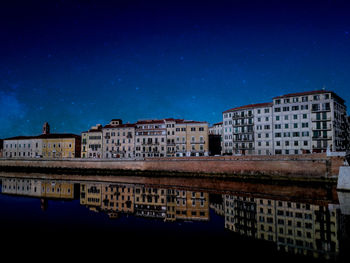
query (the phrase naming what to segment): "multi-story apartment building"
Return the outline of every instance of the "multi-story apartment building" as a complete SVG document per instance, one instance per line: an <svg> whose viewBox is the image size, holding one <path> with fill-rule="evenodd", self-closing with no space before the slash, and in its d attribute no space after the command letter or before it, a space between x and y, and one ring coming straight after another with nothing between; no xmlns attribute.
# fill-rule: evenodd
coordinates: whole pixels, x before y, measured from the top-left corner
<svg viewBox="0 0 350 263"><path fill-rule="evenodd" d="M344 124L346 119L346 107L343 100L333 92L324 90L296 93L279 96L274 98L272 103L265 103L248 105L234 108L223 112L223 154L256 154L260 155L279 154L297 154L317 152L325 152L328 148L332 151L340 151L345 150L345 143L346 133Z"/></svg>
<svg viewBox="0 0 350 263"><path fill-rule="evenodd" d="M180 119L164 119L160 120L150 120L138 121L136 124L136 139L135 146L136 157L170 157L175 156L179 157L186 156L207 156L209 151L208 128L208 123L206 122L193 121Z"/></svg>
<svg viewBox="0 0 350 263"><path fill-rule="evenodd" d="M103 143L102 136L103 136L102 131L102 126L101 124L97 124L96 126L91 127L91 129L87 131L81 133L82 142L81 145L81 152L82 158L102 158L103 156L103 151L102 147Z"/></svg>
<svg viewBox="0 0 350 263"><path fill-rule="evenodd" d="M345 149L344 145L345 132L342 128L342 123L344 122L346 114L346 107L343 100L333 92L324 90L316 91L288 94L273 98L273 107L275 119L274 136L274 142L275 154L294 154L314 152L325 152L328 148L332 151L340 151Z"/></svg>
<svg viewBox="0 0 350 263"><path fill-rule="evenodd" d="M268 154L271 152L271 148L269 140L271 140L272 122L272 108L271 110L272 103L261 103L257 104L253 104L234 108L223 112L223 128L224 132L223 134L224 138L223 145L223 154L258 154L256 153L264 154Z"/></svg>
<svg viewBox="0 0 350 263"><path fill-rule="evenodd" d="M135 125L136 142L135 143L135 153L136 157L165 157L167 148L167 133L166 124L165 120L144 120L138 121Z"/></svg>
<svg viewBox="0 0 350 263"><path fill-rule="evenodd" d="M207 122L193 121L185 121L182 123L186 124L186 144L187 156L208 156L209 152L209 139L208 135L209 131Z"/></svg>
<svg viewBox="0 0 350 263"><path fill-rule="evenodd" d="M120 119L114 119L107 125L102 129L103 137L103 143L102 147L103 151L103 158L135 158L135 124L122 124Z"/></svg>

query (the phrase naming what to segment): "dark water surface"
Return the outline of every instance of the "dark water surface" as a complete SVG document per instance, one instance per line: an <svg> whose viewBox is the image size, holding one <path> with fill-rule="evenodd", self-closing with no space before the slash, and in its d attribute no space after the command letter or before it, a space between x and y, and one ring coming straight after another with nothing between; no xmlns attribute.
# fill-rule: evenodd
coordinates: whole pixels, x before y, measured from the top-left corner
<svg viewBox="0 0 350 263"><path fill-rule="evenodd" d="M130 260L161 261L179 260L184 261L200 261L212 258L218 261L263 261L268 260L274 262L321 262L325 261L348 262L350 253L349 237L350 229L350 193L338 192L334 187L325 185L309 186L258 184L207 179L188 179L174 178L152 179L140 177L102 177L65 176L1 173L0 214L1 237L3 241L2 252L10 251L14 257L24 256L28 253L42 258L43 253L49 253L48 261L74 253L78 258L98 256L99 260L103 257L113 258L117 261L124 257Z"/></svg>

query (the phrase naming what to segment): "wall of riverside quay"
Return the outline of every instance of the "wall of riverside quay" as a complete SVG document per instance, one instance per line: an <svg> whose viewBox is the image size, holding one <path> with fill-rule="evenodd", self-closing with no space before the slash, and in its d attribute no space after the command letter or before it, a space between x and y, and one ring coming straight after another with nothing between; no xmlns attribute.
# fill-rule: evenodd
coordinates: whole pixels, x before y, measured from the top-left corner
<svg viewBox="0 0 350 263"><path fill-rule="evenodd" d="M339 168L344 162L343 157L328 157L324 154L308 154L310 155L266 156L237 156L201 157L152 158L141 160L121 160L77 159L66 159L62 160L42 159L0 159L0 170L7 170L12 167L19 168L28 168L59 169L67 169L78 170L93 169L110 171L114 170L147 171L162 171L179 173L214 174L237 175L260 175L286 177L321 178L338 177Z"/></svg>

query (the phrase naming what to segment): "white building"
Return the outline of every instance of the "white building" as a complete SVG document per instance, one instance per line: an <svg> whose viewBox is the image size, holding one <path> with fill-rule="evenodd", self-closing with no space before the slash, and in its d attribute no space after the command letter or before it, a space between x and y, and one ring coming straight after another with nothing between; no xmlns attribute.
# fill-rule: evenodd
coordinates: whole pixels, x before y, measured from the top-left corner
<svg viewBox="0 0 350 263"><path fill-rule="evenodd" d="M333 92L324 90L316 91L288 94L273 98L274 124L274 150L275 154L297 154L315 152L325 152L328 148L332 151L339 151L344 150L343 142L345 137L342 128L342 124L345 120L346 112L346 107L343 100Z"/></svg>
<svg viewBox="0 0 350 263"><path fill-rule="evenodd" d="M345 145L346 131L345 127L346 117L346 108L344 100L331 91L321 90L315 91L287 94L273 98L273 103L268 103L252 104L234 108L223 112L223 141L222 154L255 154L259 155L280 154L296 154L324 152L328 149L332 151L341 151L345 150Z"/></svg>

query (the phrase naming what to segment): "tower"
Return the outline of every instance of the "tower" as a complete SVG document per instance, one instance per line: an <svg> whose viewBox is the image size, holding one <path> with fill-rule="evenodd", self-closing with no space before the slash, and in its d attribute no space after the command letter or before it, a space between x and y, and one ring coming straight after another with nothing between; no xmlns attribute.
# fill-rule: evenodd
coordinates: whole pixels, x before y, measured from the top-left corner
<svg viewBox="0 0 350 263"><path fill-rule="evenodd" d="M50 127L48 123L46 121L43 125L42 132L42 134L50 134Z"/></svg>

